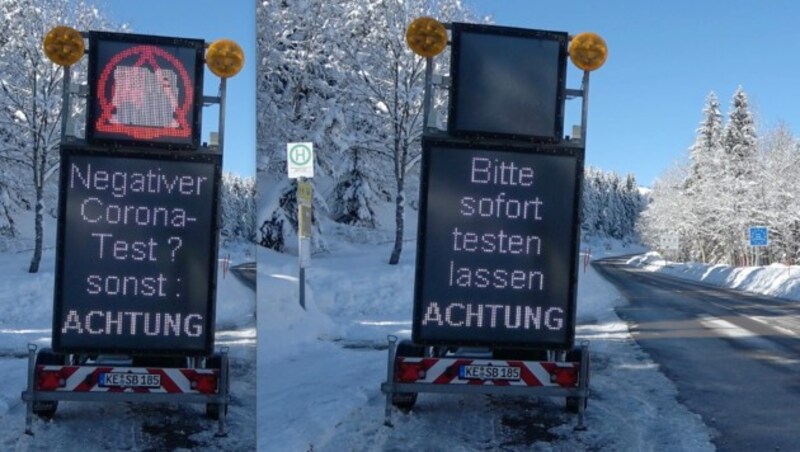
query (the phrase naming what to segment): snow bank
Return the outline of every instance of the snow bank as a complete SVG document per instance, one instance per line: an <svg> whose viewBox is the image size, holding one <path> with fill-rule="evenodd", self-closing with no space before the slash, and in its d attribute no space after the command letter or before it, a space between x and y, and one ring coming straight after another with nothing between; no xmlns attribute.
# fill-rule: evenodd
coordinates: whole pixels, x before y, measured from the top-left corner
<svg viewBox="0 0 800 452"><path fill-rule="evenodd" d="M696 263L678 263L666 261L658 252L650 252L629 259L628 264L650 271L658 272L684 279L692 280L716 286L746 291L771 296L800 301L800 265L787 266L782 264L775 264L765 267L732 267L721 265L711 265Z"/></svg>

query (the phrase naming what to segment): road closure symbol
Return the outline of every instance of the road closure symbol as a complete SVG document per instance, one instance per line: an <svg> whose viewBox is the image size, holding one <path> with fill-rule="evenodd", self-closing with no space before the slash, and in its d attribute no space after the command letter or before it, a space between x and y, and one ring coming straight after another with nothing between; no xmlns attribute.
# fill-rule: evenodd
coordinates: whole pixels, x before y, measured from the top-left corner
<svg viewBox="0 0 800 452"><path fill-rule="evenodd" d="M289 178L298 178L303 177L308 178L312 178L314 174L314 160L313 143L308 142L304 143L287 143L287 169Z"/></svg>

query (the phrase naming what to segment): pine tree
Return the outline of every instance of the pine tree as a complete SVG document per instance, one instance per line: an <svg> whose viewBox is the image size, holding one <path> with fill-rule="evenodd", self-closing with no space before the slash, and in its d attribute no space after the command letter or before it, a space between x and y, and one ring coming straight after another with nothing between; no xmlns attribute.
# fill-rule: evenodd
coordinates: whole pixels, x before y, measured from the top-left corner
<svg viewBox="0 0 800 452"><path fill-rule="evenodd" d="M718 199L720 186L718 180L723 152L722 142L723 120L717 95L712 91L707 97L700 126L696 132L696 140L689 152L690 165L682 193L686 203L686 229L693 232L687 236L685 241L689 258L706 262L716 245L712 238L719 235L721 226L718 221L719 212L716 204L707 202L708 199Z"/></svg>
<svg viewBox="0 0 800 452"><path fill-rule="evenodd" d="M732 264L747 264L748 248L746 233L747 228L757 222L758 215L755 196L757 153L757 138L754 121L749 108L749 103L746 95L740 85L732 98L728 121L725 127L722 140L724 155L721 165L723 183L727 190L723 193L726 209L722 211L722 217L726 219L727 229L723 234L724 245L730 256L728 261Z"/></svg>

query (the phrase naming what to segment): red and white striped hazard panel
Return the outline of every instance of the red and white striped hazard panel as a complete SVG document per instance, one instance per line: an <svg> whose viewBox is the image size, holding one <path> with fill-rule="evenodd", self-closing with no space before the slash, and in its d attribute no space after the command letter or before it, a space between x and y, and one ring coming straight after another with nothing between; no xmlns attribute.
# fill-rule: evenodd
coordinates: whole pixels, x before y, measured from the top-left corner
<svg viewBox="0 0 800 452"><path fill-rule="evenodd" d="M579 380L580 362L549 362L485 359L439 358L397 357L395 363L395 382L401 383L437 384L444 385L486 385L509 386L534 386L577 387Z"/></svg>
<svg viewBox="0 0 800 452"><path fill-rule="evenodd" d="M105 366L84 366L38 365L36 371L36 391L92 392L129 392L152 393L183 393L212 394L218 391L219 369L164 368L113 367Z"/></svg>

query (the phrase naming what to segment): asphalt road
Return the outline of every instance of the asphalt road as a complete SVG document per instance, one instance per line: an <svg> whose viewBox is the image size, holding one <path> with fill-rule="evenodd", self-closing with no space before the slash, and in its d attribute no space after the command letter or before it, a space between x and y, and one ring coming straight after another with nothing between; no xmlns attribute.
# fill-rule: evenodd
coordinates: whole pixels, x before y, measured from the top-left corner
<svg viewBox="0 0 800 452"><path fill-rule="evenodd" d="M255 262L249 262L247 263L240 264L231 268L231 272L241 281L246 285L255 291L256 289L256 275L257 275Z"/></svg>
<svg viewBox="0 0 800 452"><path fill-rule="evenodd" d="M608 280L613 283L629 303L616 309L618 315L628 323L634 338L677 386L680 401L693 411L699 414L715 434L714 442L721 451L781 451L800 450L800 303L716 288L651 273L624 265L626 257L596 261L593 265ZM631 422L635 422L636 413L630 413Z"/></svg>

